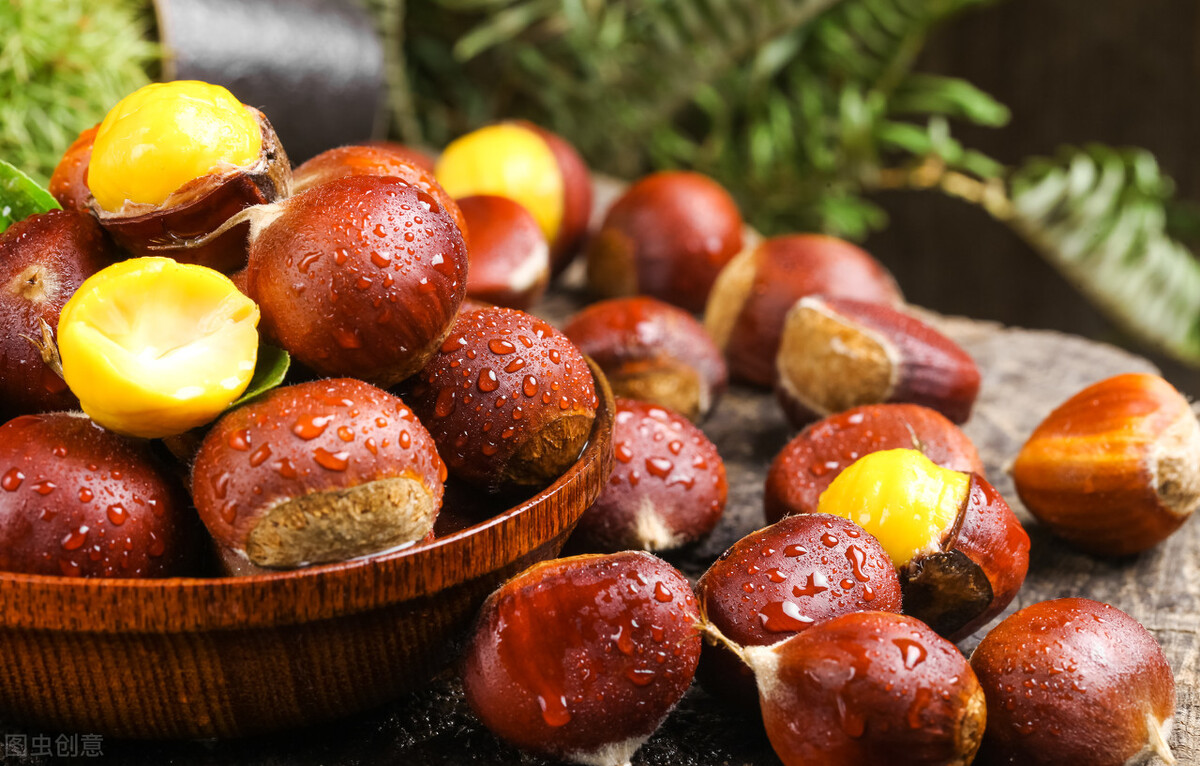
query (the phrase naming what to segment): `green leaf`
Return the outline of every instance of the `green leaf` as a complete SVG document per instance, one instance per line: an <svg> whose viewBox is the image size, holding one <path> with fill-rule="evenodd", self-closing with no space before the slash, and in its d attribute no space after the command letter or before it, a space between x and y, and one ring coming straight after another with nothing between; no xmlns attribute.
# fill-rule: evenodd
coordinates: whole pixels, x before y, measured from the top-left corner
<svg viewBox="0 0 1200 766"><path fill-rule="evenodd" d="M258 349L255 371L244 393L226 409L232 409L238 407L252 399L282 384L290 365L290 355L285 351L269 344L261 343Z"/></svg>
<svg viewBox="0 0 1200 766"><path fill-rule="evenodd" d="M0 160L0 233L11 225L31 215L62 208L51 194L22 172L7 162Z"/></svg>
<svg viewBox="0 0 1200 766"><path fill-rule="evenodd" d="M1200 263L1191 252L1167 232L1167 207L1174 185L1161 174L1151 155L1143 150L1090 146L1085 149L1065 148L1055 160L1033 159L1013 175L1010 185L1013 210L1009 223L1072 283L1129 333L1187 363L1200 365Z"/></svg>

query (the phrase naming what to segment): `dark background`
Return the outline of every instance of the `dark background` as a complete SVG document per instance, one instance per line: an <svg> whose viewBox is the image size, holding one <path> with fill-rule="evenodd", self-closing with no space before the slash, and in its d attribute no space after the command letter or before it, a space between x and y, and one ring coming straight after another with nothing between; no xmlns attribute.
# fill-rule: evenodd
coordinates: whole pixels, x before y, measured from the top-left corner
<svg viewBox="0 0 1200 766"><path fill-rule="evenodd" d="M1188 0L1009 0L966 14L934 33L915 69L966 78L1012 108L1011 124L998 130L954 126L965 143L1013 166L1031 155L1050 155L1062 144L1082 145L1091 141L1148 148L1175 182L1179 198L1200 201L1200 156L1195 151L1200 129L1200 3ZM880 194L891 220L889 227L869 240L866 246L893 270L911 302L944 312L1028 327L1058 329L1124 345L1143 354L1147 350L1125 339L1061 277L1012 233L979 210L935 192ZM1187 395L1200 396L1200 372L1149 355Z"/></svg>

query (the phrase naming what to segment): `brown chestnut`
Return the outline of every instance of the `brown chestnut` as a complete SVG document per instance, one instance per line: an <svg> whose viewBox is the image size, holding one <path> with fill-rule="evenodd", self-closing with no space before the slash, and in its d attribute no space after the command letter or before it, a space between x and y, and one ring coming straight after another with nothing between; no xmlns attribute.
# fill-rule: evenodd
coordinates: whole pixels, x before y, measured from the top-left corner
<svg viewBox="0 0 1200 766"><path fill-rule="evenodd" d="M478 195L461 198L458 203L472 235L468 248L470 264L467 288L468 296L488 303L524 310L535 304L545 291L550 279L550 260L547 242L536 220L523 206L507 198L493 195Z"/></svg>
<svg viewBox="0 0 1200 766"><path fill-rule="evenodd" d="M191 484L196 507L218 546L226 569L233 574L249 573L261 568L289 568L341 560L388 550L419 541L430 532L441 505L445 468L429 435L402 400L361 381L346 378L313 381L274 389L223 416L205 437L193 464Z"/></svg>
<svg viewBox="0 0 1200 766"><path fill-rule="evenodd" d="M768 523L777 522L786 515L816 512L821 494L843 470L864 455L883 450L905 448L915 448L936 464L945 468L984 475L985 471L976 449L968 437L944 416L933 410L914 404L878 404L856 407L811 424L785 446L772 462L768 470L763 501L765 517Z"/></svg>
<svg viewBox="0 0 1200 766"><path fill-rule="evenodd" d="M742 253L724 268L714 284L705 309L705 324L716 345L724 352L734 379L761 386L771 386L776 381L776 360L786 314L799 299L810 294L822 294L892 305L902 300L899 288L885 268L861 248L837 238L812 234L797 234L768 239Z"/></svg>
<svg viewBox="0 0 1200 766"><path fill-rule="evenodd" d="M1125 766L1158 754L1167 764L1176 763L1167 744L1175 713L1175 686L1171 670L1157 641L1141 624L1117 608L1083 598L1066 598L1033 604L1006 618L983 639L970 658L986 697L989 713L979 764Z"/></svg>
<svg viewBox="0 0 1200 766"><path fill-rule="evenodd" d="M636 549L655 551L679 548L707 536L719 521L724 510L728 490L723 460L705 434L681 415L649 403L617 397L613 431L614 468L606 486L592 506L581 516L571 540L587 549L601 551Z"/></svg>
<svg viewBox="0 0 1200 766"><path fill-rule="evenodd" d="M595 385L586 360L569 340L545 321L520 311L496 306L460 313L450 333L426 366L412 379L410 403L432 435L452 476L494 490L541 488L558 478L578 457L591 432L598 402Z"/></svg>
<svg viewBox="0 0 1200 766"><path fill-rule="evenodd" d="M335 179L275 205L256 208L246 214L254 221L244 285L262 312L261 331L305 365L323 375L356 377L381 386L391 386L418 371L433 354L449 331L466 291L467 254L460 230L435 198L397 178L365 175Z"/></svg>
<svg viewBox="0 0 1200 766"><path fill-rule="evenodd" d="M462 675L467 702L489 731L527 751L588 766L626 766L634 752L654 732L690 686L700 652L699 613L688 581L669 564L647 553L625 552L616 554L579 556L537 564L504 584L485 601L466 651Z"/></svg>
<svg viewBox="0 0 1200 766"><path fill-rule="evenodd" d="M80 413L60 412L16 417L0 427L0 571L81 577L146 578L186 574L200 536L184 490L153 457L147 443L108 432Z"/></svg>
<svg viewBox="0 0 1200 766"><path fill-rule="evenodd" d="M50 192L64 209L72 209L81 212L90 212L90 191L87 185L87 174L96 134L99 127L99 123L81 132L68 148L52 173L48 187Z"/></svg>
<svg viewBox="0 0 1200 766"><path fill-rule="evenodd" d="M826 296L808 296L800 299L786 316L777 357L776 394L792 424L799 427L815 419L859 405L892 402L905 402L923 405L940 412L956 424L967 421L980 386L980 373L971 357L955 343L916 318L888 306Z"/></svg>
<svg viewBox="0 0 1200 766"><path fill-rule="evenodd" d="M863 610L900 612L902 588L888 554L873 537L848 519L824 514L792 516L744 537L721 555L698 581L697 592L705 618L731 640L740 646L767 646L840 615ZM723 646L708 645L703 651L699 679L715 694L752 705L758 698L751 670Z"/></svg>
<svg viewBox="0 0 1200 766"><path fill-rule="evenodd" d="M293 170L293 193L298 194L336 179L364 175L397 177L434 198L442 209L451 216L463 235L464 241L469 243L468 230L462 211L436 180L431 169L414 160L411 152L377 144L342 146L322 152L303 163Z"/></svg>
<svg viewBox="0 0 1200 766"><path fill-rule="evenodd" d="M724 359L701 324L685 311L653 298L640 296L602 301L584 308L569 320L562 332L601 367L617 395L654 403L678 412L698 423L708 414L726 388L728 379Z"/></svg>
<svg viewBox="0 0 1200 766"><path fill-rule="evenodd" d="M103 231L90 214L64 208L34 215L16 223L0 234L0 370L0 417L26 413L78 408L78 402L65 383L52 341L62 307L85 280L112 262L117 254Z"/></svg>
<svg viewBox="0 0 1200 766"><path fill-rule="evenodd" d="M600 229L587 246L588 287L603 298L643 293L694 312L701 312L720 270L743 249L743 225L740 212L730 194L712 178L693 172L665 171L648 175L630 186L609 210Z"/></svg>
<svg viewBox="0 0 1200 766"><path fill-rule="evenodd" d="M861 766L872 763L893 766L964 766L971 763L979 748L987 718L984 694L969 664L955 646L912 617L885 612L860 612L839 616L771 646L751 646L738 649L744 661L752 668L757 682L764 725L775 752L787 766Z"/></svg>
<svg viewBox="0 0 1200 766"><path fill-rule="evenodd" d="M1055 534L1082 549L1096 554L1118 556L1143 552L1167 538L1191 516L1200 502L1200 425L1188 401L1166 381L1153 374L1126 374L1103 380L1077 393L1043 420L1020 451L1011 469L1016 489L1026 507Z"/></svg>

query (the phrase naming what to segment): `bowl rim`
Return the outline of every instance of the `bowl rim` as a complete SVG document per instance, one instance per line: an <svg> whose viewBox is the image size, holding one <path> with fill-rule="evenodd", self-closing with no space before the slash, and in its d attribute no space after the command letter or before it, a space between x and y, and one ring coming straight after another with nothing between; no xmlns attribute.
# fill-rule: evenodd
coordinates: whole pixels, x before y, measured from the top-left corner
<svg viewBox="0 0 1200 766"><path fill-rule="evenodd" d="M551 540L565 525L573 524L588 506L588 485L604 486L612 461L611 437L615 413L614 394L599 367L589 358L599 404L589 439L576 462L554 482L531 497L487 519L430 542L352 560L277 572L239 576L162 578L158 579L84 578L0 572L0 628L13 629L119 633L181 633L221 629L241 629L302 623L354 614L413 599L426 598L509 564ZM556 519L565 510L571 517L559 523ZM524 538L526 545L511 545Z"/></svg>

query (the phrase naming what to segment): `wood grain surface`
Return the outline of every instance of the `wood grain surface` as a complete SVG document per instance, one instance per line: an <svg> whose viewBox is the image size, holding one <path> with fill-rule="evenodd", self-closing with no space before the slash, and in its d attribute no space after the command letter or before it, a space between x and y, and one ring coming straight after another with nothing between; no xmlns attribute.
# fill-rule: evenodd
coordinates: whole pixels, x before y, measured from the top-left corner
<svg viewBox="0 0 1200 766"><path fill-rule="evenodd" d="M976 441L991 479L1018 511L1034 542L1029 578L1010 610L1041 600L1077 594L1112 603L1145 624L1161 642L1178 680L1178 717L1171 743L1181 764L1200 763L1200 689L1196 688L1200 653L1200 524L1193 520L1161 547L1139 556L1113 562L1078 553L1053 539L1021 508L1004 469L1037 422L1062 400L1090 383L1121 372L1154 370L1148 362L1112 347L1052 332L1007 329L992 324L950 319L937 322L976 358L984 374L980 400L966 431ZM453 673L445 673L428 689L351 719L280 735L241 740L158 743L104 742L108 762L146 766L170 763L179 766L377 765L403 763L445 766L464 764L544 764L501 743L480 727L466 706ZM731 503L713 536L696 548L669 558L694 579L733 541L762 525L761 494L767 464L792 435L771 395L737 386L721 401L705 428L725 458L729 473ZM635 757L634 764L662 766L769 765L777 762L752 711L736 711L694 686L663 728ZM576 302L562 295L541 308L550 316L562 318ZM960 644L969 653L981 634ZM13 733L39 733L14 727Z"/></svg>

